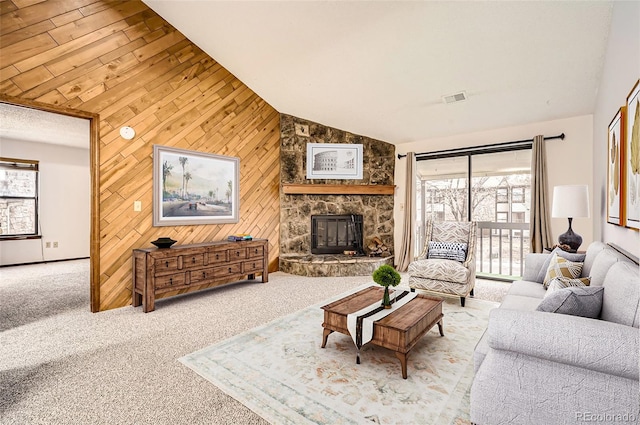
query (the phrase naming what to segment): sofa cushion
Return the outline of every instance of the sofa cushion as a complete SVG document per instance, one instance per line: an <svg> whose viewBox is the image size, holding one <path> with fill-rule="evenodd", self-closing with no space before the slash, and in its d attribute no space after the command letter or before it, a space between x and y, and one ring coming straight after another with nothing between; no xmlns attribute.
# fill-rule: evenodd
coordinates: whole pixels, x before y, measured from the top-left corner
<svg viewBox="0 0 640 425"><path fill-rule="evenodd" d="M590 318L598 318L601 313L604 288L600 287L588 287L569 287L558 290L554 292L543 300L538 306L536 310L544 312L557 313Z"/></svg>
<svg viewBox="0 0 640 425"><path fill-rule="evenodd" d="M428 246L427 259L446 259L456 261L462 263L465 261L467 254L467 243L447 242L441 242L429 241Z"/></svg>
<svg viewBox="0 0 640 425"><path fill-rule="evenodd" d="M525 311L534 311L541 301L541 298L536 297L532 297L520 295L506 295L503 300L499 308L514 310Z"/></svg>
<svg viewBox="0 0 640 425"><path fill-rule="evenodd" d="M586 252L583 264L582 277L591 276L591 268L595 259L599 254L601 252L606 249L606 244L599 241L595 241L588 245Z"/></svg>
<svg viewBox="0 0 640 425"><path fill-rule="evenodd" d="M604 249L594 260L589 275L591 278L591 286L602 286L606 276L612 266L624 258L612 249Z"/></svg>
<svg viewBox="0 0 640 425"><path fill-rule="evenodd" d="M424 259L422 260L417 260L410 263L408 271L412 276L444 281L466 284L469 278L471 271L459 262L445 259Z"/></svg>
<svg viewBox="0 0 640 425"><path fill-rule="evenodd" d="M577 262L582 262L585 260L586 254L570 253L563 250L557 247L551 253L546 259L538 273L536 281L540 283L543 283L550 263L553 257L553 254L557 254L557 255L570 261Z"/></svg>
<svg viewBox="0 0 640 425"><path fill-rule="evenodd" d="M548 285L546 293L544 297L545 298L551 295L555 291L569 287L580 287L589 286L590 280L589 278L581 278L571 279L562 277L558 277L551 280Z"/></svg>
<svg viewBox="0 0 640 425"><path fill-rule="evenodd" d="M486 356L490 349L488 342L488 337L486 329L482 336L476 345L474 349L473 357L474 367L474 373L478 371Z"/></svg>
<svg viewBox="0 0 640 425"><path fill-rule="evenodd" d="M522 276L522 280L534 282L541 284L548 265L547 261L550 257L550 253L530 253L525 256L524 264L524 268ZM541 270L545 270L541 273L540 272Z"/></svg>
<svg viewBox="0 0 640 425"><path fill-rule="evenodd" d="M515 281L511 284L509 289L507 293L510 295L517 295L537 298L542 299L546 293L545 289L541 283L524 280L519 281Z"/></svg>
<svg viewBox="0 0 640 425"><path fill-rule="evenodd" d="M556 253L554 253L549 264L543 283L546 288L551 280L558 277L576 278L580 276L582 269L582 262L576 262L568 260L560 256Z"/></svg>
<svg viewBox="0 0 640 425"><path fill-rule="evenodd" d="M571 365L605 374L611 374L638 382L639 366L640 332L634 328L600 320L568 315L539 312L520 312L500 308L490 311L487 332L488 344L491 349L485 359L485 363L489 361L491 354L499 350L504 350L516 353L520 357L532 357L559 363L559 369ZM536 375L543 388L537 391L536 402L546 402L544 385L548 377L541 374ZM516 390L520 381L521 376L516 369L507 370L502 368L502 374L514 373L509 379ZM563 387L567 393L579 393L586 383L579 380L574 385ZM609 389L602 388L592 394L580 394L590 402ZM557 422L552 423L568 423L575 424L584 422ZM570 379L570 375L565 375L566 384ZM512 423L524 424L520 420Z"/></svg>
<svg viewBox="0 0 640 425"><path fill-rule="evenodd" d="M612 265L604 280L603 285L605 289L602 310L600 319L621 324L638 327L638 315L640 295L640 279L638 270L638 266L625 261L626 262L618 262Z"/></svg>

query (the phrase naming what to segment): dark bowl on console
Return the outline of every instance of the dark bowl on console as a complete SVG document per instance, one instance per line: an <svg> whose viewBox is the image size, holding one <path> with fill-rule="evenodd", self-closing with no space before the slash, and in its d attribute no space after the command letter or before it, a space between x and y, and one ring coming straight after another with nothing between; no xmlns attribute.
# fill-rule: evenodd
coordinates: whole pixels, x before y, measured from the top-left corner
<svg viewBox="0 0 640 425"><path fill-rule="evenodd" d="M172 239L168 237L161 237L154 241L151 241L152 244L159 248L168 248L170 247L178 241Z"/></svg>

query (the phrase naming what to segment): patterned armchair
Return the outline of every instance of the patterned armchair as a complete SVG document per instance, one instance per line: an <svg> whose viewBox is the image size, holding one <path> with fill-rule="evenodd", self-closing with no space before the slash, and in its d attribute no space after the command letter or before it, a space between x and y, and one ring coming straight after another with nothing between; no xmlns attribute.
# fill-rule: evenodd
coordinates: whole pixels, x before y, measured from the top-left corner
<svg viewBox="0 0 640 425"><path fill-rule="evenodd" d="M410 290L421 289L442 294L459 296L464 308L466 295L473 296L473 290L475 283L475 272L476 230L477 226L476 222L434 222L430 221L426 223L425 244L423 251L408 267ZM466 243L466 253L463 248Z"/></svg>

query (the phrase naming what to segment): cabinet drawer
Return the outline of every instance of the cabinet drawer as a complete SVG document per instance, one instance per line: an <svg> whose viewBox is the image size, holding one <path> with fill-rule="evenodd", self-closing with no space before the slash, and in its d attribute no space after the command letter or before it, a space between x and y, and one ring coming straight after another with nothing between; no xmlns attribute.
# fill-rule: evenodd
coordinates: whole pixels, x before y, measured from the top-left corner
<svg viewBox="0 0 640 425"><path fill-rule="evenodd" d="M232 249L228 250L228 261L232 261L240 259L245 259L247 254L246 249L241 247L236 248L238 249Z"/></svg>
<svg viewBox="0 0 640 425"><path fill-rule="evenodd" d="M204 263L204 256L203 252L198 254L186 255L182 255L183 267L188 268L201 267Z"/></svg>
<svg viewBox="0 0 640 425"><path fill-rule="evenodd" d="M191 284L192 284L203 281L213 279L215 275L214 270L213 268L207 268L209 269L204 269L190 272L190 280Z"/></svg>
<svg viewBox="0 0 640 425"><path fill-rule="evenodd" d="M178 271L178 257L171 257L169 258L161 259L157 259L154 261L155 269L156 274L171 271Z"/></svg>
<svg viewBox="0 0 640 425"><path fill-rule="evenodd" d="M179 274L160 276L155 278L155 283L156 289L165 288L173 286L181 286L185 284L185 276L184 272Z"/></svg>
<svg viewBox="0 0 640 425"><path fill-rule="evenodd" d="M257 246L255 247L251 247L247 248L247 258L258 257L263 257L264 255L264 247L262 246Z"/></svg>
<svg viewBox="0 0 640 425"><path fill-rule="evenodd" d="M235 275L242 273L242 263L234 263L236 264L231 264L224 266L214 268L214 277L221 277Z"/></svg>
<svg viewBox="0 0 640 425"><path fill-rule="evenodd" d="M220 250L213 250L209 252L208 253L208 264L214 264L220 262L224 262L228 261L228 250L224 249Z"/></svg>
<svg viewBox="0 0 640 425"><path fill-rule="evenodd" d="M261 272L263 269L263 260L261 259L258 259L254 260L246 261L243 263L244 267L244 273L248 273Z"/></svg>

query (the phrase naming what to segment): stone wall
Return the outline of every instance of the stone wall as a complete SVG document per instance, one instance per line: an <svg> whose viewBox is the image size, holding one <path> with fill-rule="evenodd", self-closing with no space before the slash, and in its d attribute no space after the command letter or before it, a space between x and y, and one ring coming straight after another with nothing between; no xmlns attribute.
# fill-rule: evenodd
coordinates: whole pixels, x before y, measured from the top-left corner
<svg viewBox="0 0 640 425"><path fill-rule="evenodd" d="M282 184L312 184L316 185L329 184L352 185L394 185L395 146L385 142L354 134L288 115L281 114L280 176ZM280 190L280 250L281 256L310 254L311 215L320 214L363 214L363 235L365 251L373 238L377 236L393 251L394 241L394 226L393 217L394 195L286 195ZM363 179L354 180L306 179L306 146L310 143L346 143L363 145Z"/></svg>

